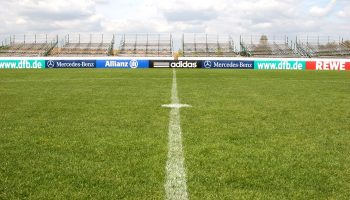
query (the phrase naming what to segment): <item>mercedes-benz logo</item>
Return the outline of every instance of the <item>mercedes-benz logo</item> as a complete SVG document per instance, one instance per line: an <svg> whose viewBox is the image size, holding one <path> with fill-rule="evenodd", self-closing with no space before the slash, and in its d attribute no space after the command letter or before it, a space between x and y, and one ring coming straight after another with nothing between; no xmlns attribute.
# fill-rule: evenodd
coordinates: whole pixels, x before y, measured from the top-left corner
<svg viewBox="0 0 350 200"><path fill-rule="evenodd" d="M137 68L138 66L138 61L136 60L131 60L129 64L130 68Z"/></svg>
<svg viewBox="0 0 350 200"><path fill-rule="evenodd" d="M207 68L211 68L212 66L212 65L211 61L205 61L204 63L204 67Z"/></svg>
<svg viewBox="0 0 350 200"><path fill-rule="evenodd" d="M50 68L54 68L54 61L53 60L49 60L48 62L47 60L47 67Z"/></svg>

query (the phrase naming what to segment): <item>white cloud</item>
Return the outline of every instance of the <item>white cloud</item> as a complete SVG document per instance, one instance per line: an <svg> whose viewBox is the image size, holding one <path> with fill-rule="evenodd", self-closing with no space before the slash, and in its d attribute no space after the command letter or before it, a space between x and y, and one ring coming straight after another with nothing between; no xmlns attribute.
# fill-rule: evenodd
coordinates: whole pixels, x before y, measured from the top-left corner
<svg viewBox="0 0 350 200"><path fill-rule="evenodd" d="M345 0L242 0L169 0L165 1L157 0L121 0L117 1L107 0L21 0L4 1L0 0L2 28L0 30L1 35L17 33L21 34L26 33L67 32L104 32L119 33L138 32L142 33L149 32L195 32L218 33L237 35L243 34L248 35L260 34L283 35L308 34L321 35L325 34L338 35L350 34L350 20L348 20L350 7L350 1Z"/></svg>
<svg viewBox="0 0 350 200"><path fill-rule="evenodd" d="M212 20L216 18L217 18L218 14L217 13L214 9L189 9L183 8L185 9L177 10L164 10L163 13L167 21L172 22L182 21L189 22L195 22L200 23L206 21Z"/></svg>
<svg viewBox="0 0 350 200"><path fill-rule="evenodd" d="M52 32L73 31L74 29L77 31L93 31L100 27L101 15L97 14L95 9L98 4L104 2L100 0L52 0L48 1L42 0L16 0L12 1L1 1L0 6L2 8L2 13L0 17L1 21L5 22L5 27L0 30L0 34L10 34L28 32Z"/></svg>
<svg viewBox="0 0 350 200"><path fill-rule="evenodd" d="M310 12L313 16L322 17L327 15L331 12L337 1L338 0L331 0L325 7L315 6L311 7Z"/></svg>
<svg viewBox="0 0 350 200"><path fill-rule="evenodd" d="M342 7L341 10L338 11L337 14L338 17L345 19L349 21L350 21L349 19L350 17L350 11L349 13L350 9L350 3L346 4L348 5Z"/></svg>

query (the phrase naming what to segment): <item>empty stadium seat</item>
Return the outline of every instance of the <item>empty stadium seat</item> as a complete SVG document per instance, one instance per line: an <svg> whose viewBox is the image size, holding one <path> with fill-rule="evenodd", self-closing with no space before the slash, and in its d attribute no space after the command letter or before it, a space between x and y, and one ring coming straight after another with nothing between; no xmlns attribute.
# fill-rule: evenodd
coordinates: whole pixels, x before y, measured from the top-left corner
<svg viewBox="0 0 350 200"><path fill-rule="evenodd" d="M121 38L119 47L117 51L116 56L132 57L171 57L173 53L172 38L171 34L129 34L121 36Z"/></svg>
<svg viewBox="0 0 350 200"><path fill-rule="evenodd" d="M234 57L238 55L234 50L234 44L230 36L226 35L218 35L198 34L183 34L182 52L182 56L189 57Z"/></svg>

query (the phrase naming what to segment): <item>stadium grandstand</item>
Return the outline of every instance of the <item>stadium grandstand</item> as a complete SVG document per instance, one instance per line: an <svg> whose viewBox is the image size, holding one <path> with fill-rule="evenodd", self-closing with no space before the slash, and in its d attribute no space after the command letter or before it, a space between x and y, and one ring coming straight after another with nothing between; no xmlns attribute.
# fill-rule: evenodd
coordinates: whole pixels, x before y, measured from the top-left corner
<svg viewBox="0 0 350 200"><path fill-rule="evenodd" d="M94 34L69 34L64 36L63 40L61 40L57 47L52 50L49 55L51 56L64 57L77 57L108 56L113 55L114 35Z"/></svg>
<svg viewBox="0 0 350 200"><path fill-rule="evenodd" d="M235 46L231 35L200 34L196 34L182 34L182 38L174 42L172 34L77 34L57 35L43 34L21 35L13 35L3 40L0 45L0 57L42 57L46 56L59 57L103 57L107 56L126 57L171 57L175 56L186 57L248 57L275 58L350 58L350 41L340 37L336 39L329 37L294 37L293 40L285 36L281 37L263 35L259 36L239 36L239 47ZM175 45L178 50L173 50Z"/></svg>
<svg viewBox="0 0 350 200"><path fill-rule="evenodd" d="M301 52L306 56L310 58L349 58L350 56L350 42L349 40L345 41L344 40L343 38L333 39L330 37L312 37L306 36L308 37L298 37L296 41L297 41L295 45L298 52Z"/></svg>
<svg viewBox="0 0 350 200"><path fill-rule="evenodd" d="M293 44L292 40L291 42L288 37L281 37L283 38L276 37L272 37L272 39L265 35L263 35L261 36L240 37L240 42L241 50L240 54L243 56L252 57L283 58L303 57L307 57L303 55L305 54L301 54L298 52L294 51Z"/></svg>
<svg viewBox="0 0 350 200"><path fill-rule="evenodd" d="M57 47L58 41L58 35L36 34L33 35L13 35L6 39L1 43L0 50L0 57L20 57L24 56L33 57L37 57L48 56L55 47Z"/></svg>
<svg viewBox="0 0 350 200"><path fill-rule="evenodd" d="M239 55L235 49L234 43L231 36L227 35L223 36L224 35L218 35L198 34L183 34L182 41L182 49L179 55L186 57L234 57Z"/></svg>
<svg viewBox="0 0 350 200"><path fill-rule="evenodd" d="M126 57L169 57L173 56L173 42L171 34L123 34L121 38L118 49L113 53L117 56Z"/></svg>

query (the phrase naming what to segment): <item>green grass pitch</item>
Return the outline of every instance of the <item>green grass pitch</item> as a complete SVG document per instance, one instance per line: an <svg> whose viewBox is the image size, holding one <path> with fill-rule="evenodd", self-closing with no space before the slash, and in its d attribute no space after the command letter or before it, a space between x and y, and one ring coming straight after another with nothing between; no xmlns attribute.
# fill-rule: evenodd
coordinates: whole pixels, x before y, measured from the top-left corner
<svg viewBox="0 0 350 200"><path fill-rule="evenodd" d="M165 199L165 164L167 159L169 110L160 106L171 102L172 69L127 70L81 69L46 69L42 70L0 70L0 199ZM181 102L193 107L181 109L181 123L189 199L350 199L350 72L222 70L197 70L177 69L178 94Z"/></svg>

